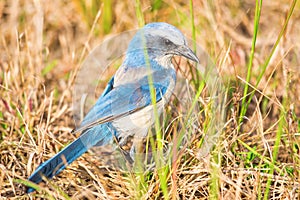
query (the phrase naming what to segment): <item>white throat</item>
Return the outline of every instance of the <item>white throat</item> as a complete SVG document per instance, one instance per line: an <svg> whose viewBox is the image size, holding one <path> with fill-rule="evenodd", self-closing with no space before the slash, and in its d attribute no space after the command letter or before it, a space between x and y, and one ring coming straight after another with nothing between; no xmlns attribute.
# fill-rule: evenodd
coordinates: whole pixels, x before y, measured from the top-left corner
<svg viewBox="0 0 300 200"><path fill-rule="evenodd" d="M155 59L156 62L163 67L166 68L174 67L172 63L172 59L173 55L163 55L165 56L161 56Z"/></svg>

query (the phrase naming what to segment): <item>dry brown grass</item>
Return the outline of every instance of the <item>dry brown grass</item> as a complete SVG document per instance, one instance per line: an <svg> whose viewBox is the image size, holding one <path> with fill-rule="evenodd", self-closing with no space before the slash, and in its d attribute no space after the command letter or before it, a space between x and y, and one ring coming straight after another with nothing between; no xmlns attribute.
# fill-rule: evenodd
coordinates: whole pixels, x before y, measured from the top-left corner
<svg viewBox="0 0 300 200"><path fill-rule="evenodd" d="M106 37L100 30L96 35L88 24L93 24L93 18L87 23L76 1L35 1L27 0L11 1L0 1L0 170L0 199L40 199L47 198L66 199L67 195L73 199L134 199L137 192L133 182L139 177L131 177L119 171L108 168L90 153L85 154L51 182L43 187L45 191L27 195L23 184L17 183L19 179L26 180L38 165L52 156L76 137L69 133L74 127L71 110L72 104L72 89L74 78L83 58ZM255 3L235 0L215 1L210 4L205 1L194 1L195 24L197 29L197 42L203 46L215 61L219 63L218 68L226 84L228 83L229 97L226 128L219 143L211 156L198 160L195 155L197 148L197 141L185 150L186 158L180 160L168 177L170 198L179 199L207 199L211 191L210 187L212 168L216 169L219 185L218 195L220 199L254 199L264 194L268 178L272 178L269 199L299 199L300 145L299 135L300 125L300 4L298 3L284 35L268 67L246 114L246 118L241 130L237 133L237 120L244 81L246 76L246 65L250 54ZM264 2L263 6L256 52L252 70L254 74L250 84L254 83L262 64L268 55L280 31L289 8L289 3L283 0ZM187 35L191 35L188 1L166 1L158 11L151 11L150 2L146 1L142 4L146 22L163 21L176 25ZM109 35L136 28L137 22L133 1L113 2L114 22ZM278 158L275 163L276 169L273 175L268 173L269 165L276 134L280 128L284 130L281 140ZM146 199L158 199L162 197L156 172L148 182L147 193L142 197ZM282 128L278 126L280 119L280 111L285 105L287 111L283 116L286 123ZM260 156L255 156L241 141L253 148ZM64 192L57 192L52 185ZM97 28L101 30L100 25L96 24Z"/></svg>

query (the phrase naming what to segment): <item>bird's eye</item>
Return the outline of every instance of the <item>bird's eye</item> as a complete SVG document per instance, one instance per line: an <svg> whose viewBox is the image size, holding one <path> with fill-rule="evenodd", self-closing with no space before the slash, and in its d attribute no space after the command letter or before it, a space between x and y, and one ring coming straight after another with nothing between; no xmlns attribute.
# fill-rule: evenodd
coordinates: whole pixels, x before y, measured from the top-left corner
<svg viewBox="0 0 300 200"><path fill-rule="evenodd" d="M171 45L172 42L170 40L166 39L164 41L166 45Z"/></svg>

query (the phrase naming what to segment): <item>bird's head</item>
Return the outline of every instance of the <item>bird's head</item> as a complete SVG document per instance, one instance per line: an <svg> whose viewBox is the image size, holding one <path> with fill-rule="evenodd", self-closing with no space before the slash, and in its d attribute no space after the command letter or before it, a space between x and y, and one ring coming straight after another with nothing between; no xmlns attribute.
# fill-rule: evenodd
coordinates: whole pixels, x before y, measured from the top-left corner
<svg viewBox="0 0 300 200"><path fill-rule="evenodd" d="M137 49L147 49L148 54L150 58L157 58L166 57L170 59L173 55L183 56L195 62L199 63L199 59L192 50L188 47L186 38L184 36L177 28L169 24L161 22L154 23L150 23L146 25L138 31L130 43L129 48L128 46L128 51L133 51Z"/></svg>

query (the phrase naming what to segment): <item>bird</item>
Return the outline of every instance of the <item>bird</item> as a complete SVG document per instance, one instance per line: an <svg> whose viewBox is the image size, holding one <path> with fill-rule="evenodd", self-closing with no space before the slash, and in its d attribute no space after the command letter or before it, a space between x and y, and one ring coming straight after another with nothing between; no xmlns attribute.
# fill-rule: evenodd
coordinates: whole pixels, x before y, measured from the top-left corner
<svg viewBox="0 0 300 200"><path fill-rule="evenodd" d="M199 59L193 51L188 46L187 40L181 31L174 26L164 22L152 22L139 29L130 42L127 49L123 62L107 84L103 92L81 122L80 125L74 132L81 132L80 136L51 158L38 166L37 168L27 180L37 184L46 179L51 179L63 170L75 160L94 146L102 146L108 144L116 139L120 145L124 144L129 136L133 137L133 144L130 150L130 158L134 159L137 144L141 139L146 137L149 129L154 124L154 109L157 109L158 116L163 110L165 105L170 99L176 83L176 71L172 62L173 55L182 56L199 64ZM27 194L36 190L31 187L27 187ZM153 91L154 97L150 92ZM154 98L155 102L152 102Z"/></svg>

